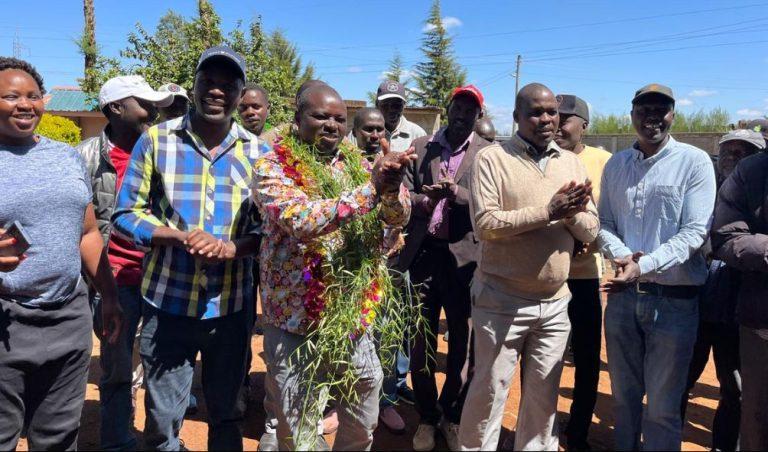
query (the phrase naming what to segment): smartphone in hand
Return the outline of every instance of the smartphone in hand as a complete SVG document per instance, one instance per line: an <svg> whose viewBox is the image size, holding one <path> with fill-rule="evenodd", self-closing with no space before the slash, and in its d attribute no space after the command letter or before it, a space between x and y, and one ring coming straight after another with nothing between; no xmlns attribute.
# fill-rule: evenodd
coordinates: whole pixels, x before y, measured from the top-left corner
<svg viewBox="0 0 768 452"><path fill-rule="evenodd" d="M10 225L6 227L6 231L0 238L0 239L15 238L16 240L15 244L9 247L0 249L0 256L6 257L11 256L19 256L26 252L31 247L31 240L21 225L18 221L14 221Z"/></svg>

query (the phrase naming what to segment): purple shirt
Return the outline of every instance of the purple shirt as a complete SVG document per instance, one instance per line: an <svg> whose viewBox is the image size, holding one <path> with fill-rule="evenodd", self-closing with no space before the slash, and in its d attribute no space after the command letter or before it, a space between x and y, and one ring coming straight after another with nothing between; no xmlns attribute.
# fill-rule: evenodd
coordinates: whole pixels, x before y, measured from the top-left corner
<svg viewBox="0 0 768 452"><path fill-rule="evenodd" d="M440 167L440 172L437 180L433 181L433 185L445 178L454 179L457 171L465 155L470 142L474 137L473 131L464 142L455 149L449 144L445 135L446 128L443 128L435 134L431 141L439 144L442 149ZM449 235L449 229L448 214L450 207L449 199L442 199L433 207L428 198L425 198L424 207L426 211L432 211L432 215L428 227L428 231L431 236L441 239L448 239ZM455 191L452 196L455 197Z"/></svg>

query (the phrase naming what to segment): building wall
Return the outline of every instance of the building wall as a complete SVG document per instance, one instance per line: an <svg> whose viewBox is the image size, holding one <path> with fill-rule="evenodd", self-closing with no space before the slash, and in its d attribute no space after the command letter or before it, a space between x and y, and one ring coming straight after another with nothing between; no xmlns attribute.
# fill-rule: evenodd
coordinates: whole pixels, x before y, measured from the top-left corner
<svg viewBox="0 0 768 452"><path fill-rule="evenodd" d="M631 147L636 140L636 135L626 134L610 134L590 135L588 134L583 137L583 142L588 145L595 147L601 147L612 153ZM710 132L706 133L676 133L672 134L675 140L695 146L714 156L718 154L719 150L718 142L725 133ZM499 136L496 141L505 141L510 138L507 136Z"/></svg>
<svg viewBox="0 0 768 452"><path fill-rule="evenodd" d="M93 137L99 135L106 126L108 122L106 118L102 116L103 117L85 117L79 118L79 124L78 124L81 128L81 135L82 139Z"/></svg>
<svg viewBox="0 0 768 452"><path fill-rule="evenodd" d="M613 134L599 135L585 135L583 141L585 144L596 147L601 146L605 149L613 153L631 147L636 140L636 135ZM711 155L717 155L719 150L718 141L722 137L723 133L676 133L672 136L678 141L692 145L704 150Z"/></svg>

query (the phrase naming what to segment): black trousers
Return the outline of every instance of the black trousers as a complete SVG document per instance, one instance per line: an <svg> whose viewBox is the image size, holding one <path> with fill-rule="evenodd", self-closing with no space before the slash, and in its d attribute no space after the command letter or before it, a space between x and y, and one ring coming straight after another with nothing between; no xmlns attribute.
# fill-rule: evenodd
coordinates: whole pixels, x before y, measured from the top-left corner
<svg viewBox="0 0 768 452"><path fill-rule="evenodd" d="M681 417L684 421L688 402L688 395L703 372L709 359L711 349L713 355L717 378L720 385L720 397L713 421L712 430L712 447L716 450L729 451L738 450L739 430L741 415L741 398L742 394L739 358L739 325L708 322L701 321L690 366L686 390L683 395L681 407Z"/></svg>
<svg viewBox="0 0 768 452"><path fill-rule="evenodd" d="M30 450L76 450L80 419L85 397L92 342L92 320L86 286L83 282L76 288L68 302L56 308L26 308L14 302L0 299L0 450L15 450L23 427L27 424L27 437Z"/></svg>
<svg viewBox="0 0 768 452"><path fill-rule="evenodd" d="M575 371L575 379L573 395L573 402L570 409L570 418L565 432L570 445L577 446L587 441L588 433L596 401L599 376L602 326L602 309L600 301L599 284L599 279L569 279L568 284L572 297L568 309L569 318L572 326L571 341Z"/></svg>
<svg viewBox="0 0 768 452"><path fill-rule="evenodd" d="M427 321L429 331L420 330L412 345L410 369L417 409L423 423L435 425L439 422L442 414L450 422L458 424L472 373L471 350L471 305L469 288L476 263L459 268L446 242L427 239L410 267L411 282L417 287L422 305L422 312ZM438 328L441 308L445 310L449 335L445 374L446 378L439 397L435 378Z"/></svg>

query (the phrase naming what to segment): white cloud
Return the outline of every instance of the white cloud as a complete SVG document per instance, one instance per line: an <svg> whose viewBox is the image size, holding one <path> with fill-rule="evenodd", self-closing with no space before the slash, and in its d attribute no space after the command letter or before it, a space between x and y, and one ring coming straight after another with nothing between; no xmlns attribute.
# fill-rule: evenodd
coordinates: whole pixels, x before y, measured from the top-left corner
<svg viewBox="0 0 768 452"><path fill-rule="evenodd" d="M513 117L514 105L504 106L496 105L486 102L485 106L491 118L498 135L508 135L512 129L512 125L514 121Z"/></svg>
<svg viewBox="0 0 768 452"><path fill-rule="evenodd" d="M695 89L689 93L689 96L696 97L707 97L712 96L718 93L716 90L699 89Z"/></svg>
<svg viewBox="0 0 768 452"><path fill-rule="evenodd" d="M352 73L358 73L362 72L362 68L358 66L351 66L347 68L347 72Z"/></svg>
<svg viewBox="0 0 768 452"><path fill-rule="evenodd" d="M683 98L676 101L676 103L677 106L688 106L693 105L694 102L691 100L687 98Z"/></svg>
<svg viewBox="0 0 768 452"><path fill-rule="evenodd" d="M762 112L759 110L755 109L743 108L745 109L741 109L736 112L739 117L744 118L749 118L762 116Z"/></svg>
<svg viewBox="0 0 768 452"><path fill-rule="evenodd" d="M463 22L459 18L451 16L444 16L442 20L443 27L447 30L457 27L462 26ZM431 24L425 24L422 29L422 32L432 31L435 27Z"/></svg>
<svg viewBox="0 0 768 452"><path fill-rule="evenodd" d="M400 80L405 82L406 82L414 76L414 71L407 69L403 69L401 75ZM387 71L382 71L378 76L378 80L382 80L382 81L387 79Z"/></svg>

